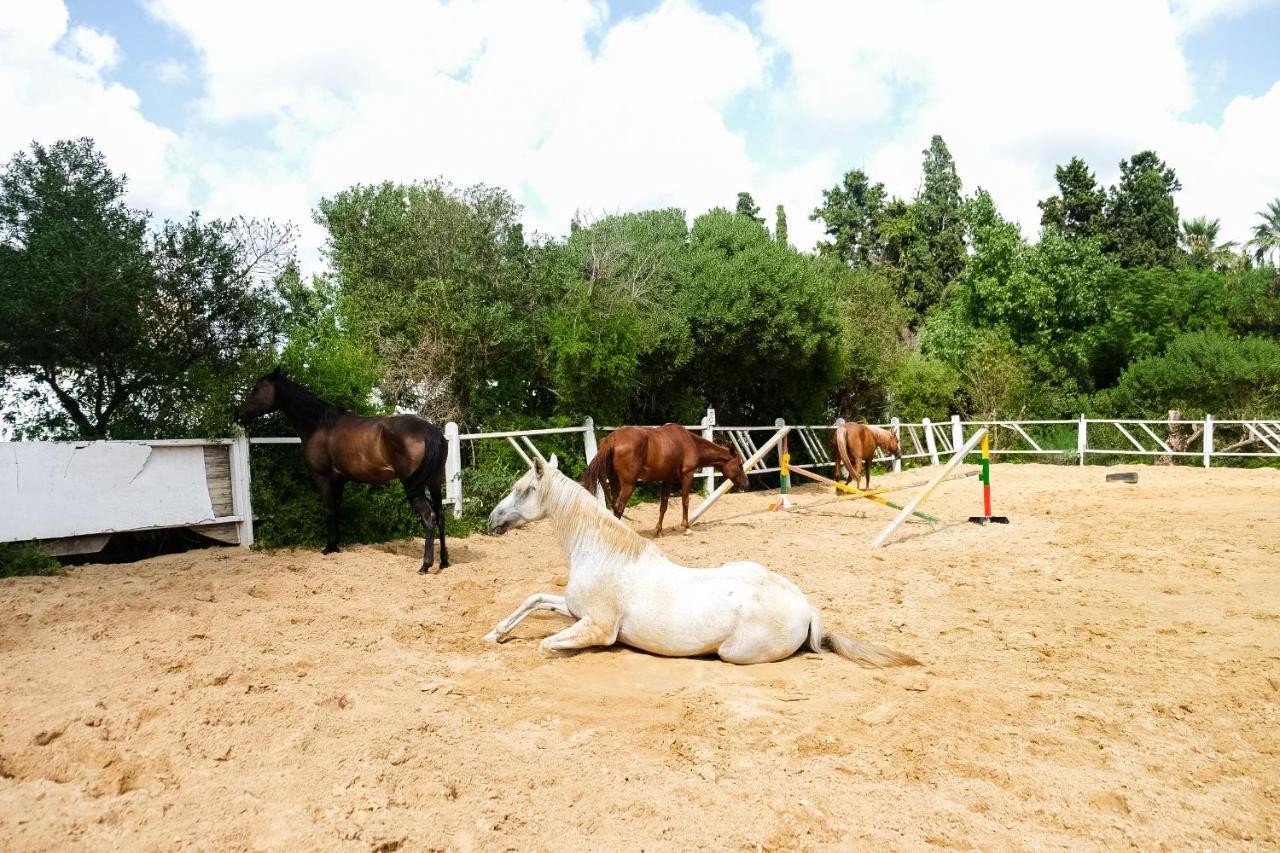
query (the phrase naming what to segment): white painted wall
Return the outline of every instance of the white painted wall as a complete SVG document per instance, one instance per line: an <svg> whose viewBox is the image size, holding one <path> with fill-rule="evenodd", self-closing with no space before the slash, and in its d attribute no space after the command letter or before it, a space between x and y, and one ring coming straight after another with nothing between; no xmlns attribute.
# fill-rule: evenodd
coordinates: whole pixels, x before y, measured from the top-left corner
<svg viewBox="0 0 1280 853"><path fill-rule="evenodd" d="M150 528L188 525L211 521L214 517L206 480L203 447L199 445L153 446L141 442L73 443L0 443L0 541L43 539Z"/></svg>

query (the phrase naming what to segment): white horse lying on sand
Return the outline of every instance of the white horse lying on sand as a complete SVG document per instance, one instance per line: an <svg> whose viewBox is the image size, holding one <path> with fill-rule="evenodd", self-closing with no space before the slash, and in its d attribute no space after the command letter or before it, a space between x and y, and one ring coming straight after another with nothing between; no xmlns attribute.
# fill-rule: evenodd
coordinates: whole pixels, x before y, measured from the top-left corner
<svg viewBox="0 0 1280 853"><path fill-rule="evenodd" d="M547 464L537 461L490 514L489 527L497 535L547 516L554 524L570 568L566 595L534 594L484 638L501 643L522 619L537 610L550 610L577 620L572 626L541 641L541 651L554 652L621 643L663 656L693 656L714 653L727 662L739 664L765 663L787 658L806 644L817 653L826 647L862 665L879 667L919 664L915 658L865 642L822 631L819 613L792 582L754 562L736 562L709 569L692 569L672 563L658 548L598 506L594 496L558 471L555 456Z"/></svg>

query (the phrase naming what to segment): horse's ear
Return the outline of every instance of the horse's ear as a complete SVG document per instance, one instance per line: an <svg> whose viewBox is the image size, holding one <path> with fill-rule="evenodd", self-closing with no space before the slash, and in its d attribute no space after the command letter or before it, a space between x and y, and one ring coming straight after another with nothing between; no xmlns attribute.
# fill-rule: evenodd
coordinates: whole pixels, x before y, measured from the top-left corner
<svg viewBox="0 0 1280 853"><path fill-rule="evenodd" d="M546 466L552 469L558 469L558 457L554 453L548 462Z"/></svg>
<svg viewBox="0 0 1280 853"><path fill-rule="evenodd" d="M535 458L533 461L533 468L536 477L541 478L544 474L546 469L546 465L541 458Z"/></svg>
<svg viewBox="0 0 1280 853"><path fill-rule="evenodd" d="M282 366L278 363L273 370L268 375L269 378L279 378L282 374Z"/></svg>

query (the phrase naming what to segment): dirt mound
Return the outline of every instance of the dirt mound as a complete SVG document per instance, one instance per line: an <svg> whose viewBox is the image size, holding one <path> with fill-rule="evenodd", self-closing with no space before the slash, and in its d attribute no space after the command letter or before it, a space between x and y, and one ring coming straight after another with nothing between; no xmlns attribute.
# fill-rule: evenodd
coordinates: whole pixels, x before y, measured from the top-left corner
<svg viewBox="0 0 1280 853"><path fill-rule="evenodd" d="M1003 466L994 469L995 508L1013 524L985 529L963 523L981 504L974 479L946 484L925 506L956 523L937 532L912 523L884 550L867 546L891 514L864 501L829 502L791 513L767 513L771 494L728 495L693 534L662 539L672 557L693 566L753 558L795 579L823 609L828 626L920 657L924 668L871 672L831 655L802 654L777 664L740 668L712 660L667 660L620 648L545 660L536 641L568 624L561 617L534 615L500 648L479 639L530 593L564 588L564 566L545 524L497 538L475 536L450 547L454 565L439 576L419 577L417 549L358 548L339 554L209 550L118 566L87 566L63 578L0 580L0 845L7 849L566 849L812 848L1253 846L1280 843L1280 472L1144 468L1139 485L1105 484L1101 467ZM650 505L630 511L630 523L647 531L656 513ZM800 504L828 501L826 492L801 488Z"/></svg>

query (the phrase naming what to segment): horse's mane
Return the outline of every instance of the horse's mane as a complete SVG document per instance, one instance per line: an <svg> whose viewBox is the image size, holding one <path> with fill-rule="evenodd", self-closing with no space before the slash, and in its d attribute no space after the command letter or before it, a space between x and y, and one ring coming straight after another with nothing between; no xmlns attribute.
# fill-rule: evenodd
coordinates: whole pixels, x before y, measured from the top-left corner
<svg viewBox="0 0 1280 853"><path fill-rule="evenodd" d="M316 426L334 418L346 410L322 399L304 386L285 375L279 373L274 380L277 408L293 416L300 422Z"/></svg>
<svg viewBox="0 0 1280 853"><path fill-rule="evenodd" d="M653 544L640 536L627 525L599 506L594 495L554 468L546 467L543 474L548 514L574 540L586 532L595 532L604 543L620 556L636 559L651 549L657 550Z"/></svg>
<svg viewBox="0 0 1280 853"><path fill-rule="evenodd" d="M703 437L690 432L690 435L694 442L696 447L703 449L709 448L718 450L724 453L730 458L735 455L735 451L732 447L727 447L716 442L707 440Z"/></svg>

